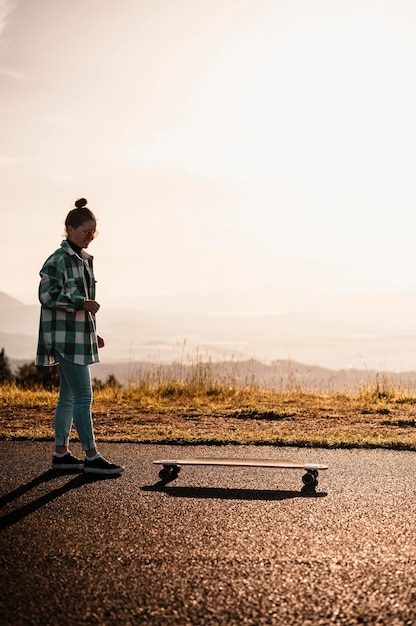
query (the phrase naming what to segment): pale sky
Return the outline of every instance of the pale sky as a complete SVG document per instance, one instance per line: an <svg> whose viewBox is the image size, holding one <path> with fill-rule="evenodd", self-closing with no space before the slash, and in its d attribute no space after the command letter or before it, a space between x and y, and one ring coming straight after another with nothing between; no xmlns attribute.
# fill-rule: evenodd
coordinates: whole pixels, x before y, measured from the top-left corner
<svg viewBox="0 0 416 626"><path fill-rule="evenodd" d="M0 235L1 291L36 302L38 272L44 260L60 244L65 216L76 198L84 196L97 216L100 235L92 245L101 301L168 293L219 291L261 286L296 292L416 292L416 35L416 2L412 0L0 0L0 201L2 216Z"/></svg>

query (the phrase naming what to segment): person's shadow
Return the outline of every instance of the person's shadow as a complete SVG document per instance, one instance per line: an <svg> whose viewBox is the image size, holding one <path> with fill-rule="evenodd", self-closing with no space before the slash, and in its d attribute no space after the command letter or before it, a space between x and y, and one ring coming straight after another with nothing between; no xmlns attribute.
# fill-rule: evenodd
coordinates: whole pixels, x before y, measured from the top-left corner
<svg viewBox="0 0 416 626"><path fill-rule="evenodd" d="M26 483L20 486L14 490L0 497L0 509L2 509L42 483L47 483L60 476L65 475L74 476L68 482L56 488L26 504L0 517L0 531L15 523L71 490L79 488L86 484L100 480L119 477L119 475L100 475L90 474L76 470L59 471L59 470L50 469Z"/></svg>

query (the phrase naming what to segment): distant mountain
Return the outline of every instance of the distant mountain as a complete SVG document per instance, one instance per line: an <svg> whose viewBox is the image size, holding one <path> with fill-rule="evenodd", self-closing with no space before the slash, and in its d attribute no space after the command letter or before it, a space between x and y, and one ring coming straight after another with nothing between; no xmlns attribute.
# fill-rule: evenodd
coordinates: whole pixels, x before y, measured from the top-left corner
<svg viewBox="0 0 416 626"><path fill-rule="evenodd" d="M303 363L307 368L320 367L331 371L348 370L393 372L416 371L416 300L414 294L403 294L401 298L392 294L389 299L374 296L353 301L343 298L344 311L340 302L325 300L317 296L299 296L299 302L286 300L281 310L276 308L256 309L254 299L251 308L243 307L242 299L222 301L211 297L211 309L191 308L190 301L175 301L178 308L148 303L148 308L113 308L103 305L97 316L98 331L107 344L101 352L102 364L127 363L149 363L170 364L176 362L188 365L203 361L214 362L246 362L252 360L266 365L280 361ZM39 314L39 305L26 305L0 291L0 348L4 347L9 358L33 360L36 352ZM204 306L208 307L208 300L204 300Z"/></svg>
<svg viewBox="0 0 416 626"><path fill-rule="evenodd" d="M0 293L0 348L4 348L6 353L9 357L34 359L36 351L36 347L39 317L39 306L27 305L1 291Z"/></svg>
<svg viewBox="0 0 416 626"><path fill-rule="evenodd" d="M25 306L20 301L12 297L5 293L0 291L0 312L5 311L9 311L7 312L13 311L23 306Z"/></svg>
<svg viewBox="0 0 416 626"><path fill-rule="evenodd" d="M39 305L27 305L14 298L9 296L3 292L0 292L0 332L5 333L17 333L30 334L37 330L40 309Z"/></svg>
<svg viewBox="0 0 416 626"><path fill-rule="evenodd" d="M288 360L278 360L268 365L255 360L239 361L228 361L184 365L179 362L165 364L146 362L102 363L91 366L92 378L105 382L111 374L124 386L138 383L143 380L156 383L165 380L173 380L194 381L196 375L208 382L236 386L237 388L254 387L278 390L297 390L321 392L333 392L346 391L351 393L378 385L382 389L393 385L410 390L416 390L416 372L382 372L373 370L343 369L336 371L315 366L310 366ZM11 365L14 372L27 361L11 359Z"/></svg>
<svg viewBox="0 0 416 626"><path fill-rule="evenodd" d="M4 348L6 354L9 358L19 359L23 359L28 362L34 360L35 358L37 346L37 338L33 335L0 333L0 349Z"/></svg>

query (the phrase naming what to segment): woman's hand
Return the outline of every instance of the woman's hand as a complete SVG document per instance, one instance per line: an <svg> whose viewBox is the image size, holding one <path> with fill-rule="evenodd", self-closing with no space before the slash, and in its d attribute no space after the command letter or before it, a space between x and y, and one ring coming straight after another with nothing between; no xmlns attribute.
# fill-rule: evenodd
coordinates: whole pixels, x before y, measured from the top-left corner
<svg viewBox="0 0 416 626"><path fill-rule="evenodd" d="M97 342L98 348L103 348L105 345L104 341L101 337L97 335Z"/></svg>
<svg viewBox="0 0 416 626"><path fill-rule="evenodd" d="M99 303L94 300L85 300L84 302L83 309L86 311L90 312L95 315L98 311L100 307Z"/></svg>

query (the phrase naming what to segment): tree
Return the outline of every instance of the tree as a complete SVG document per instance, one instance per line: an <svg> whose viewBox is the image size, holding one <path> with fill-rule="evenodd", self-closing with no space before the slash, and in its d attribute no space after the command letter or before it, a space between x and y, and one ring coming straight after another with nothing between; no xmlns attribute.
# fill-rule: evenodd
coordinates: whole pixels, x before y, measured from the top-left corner
<svg viewBox="0 0 416 626"><path fill-rule="evenodd" d="M59 387L59 366L51 367L35 366L34 362L27 363L18 368L16 379L16 383L18 386L26 389L40 386L48 390L53 390Z"/></svg>
<svg viewBox="0 0 416 626"><path fill-rule="evenodd" d="M5 353L5 349L3 347L0 352L0 384L9 383L13 382L14 378L10 366L9 360Z"/></svg>
<svg viewBox="0 0 416 626"><path fill-rule="evenodd" d="M110 374L105 382L102 382L100 379L94 378L92 382L94 390L98 391L107 388L117 389L121 389L122 386L117 379L114 374Z"/></svg>

